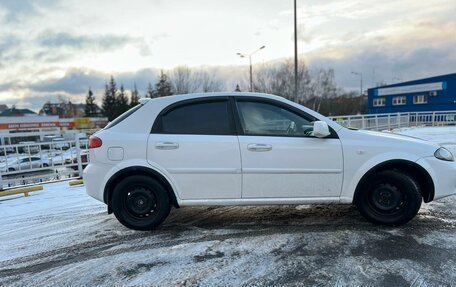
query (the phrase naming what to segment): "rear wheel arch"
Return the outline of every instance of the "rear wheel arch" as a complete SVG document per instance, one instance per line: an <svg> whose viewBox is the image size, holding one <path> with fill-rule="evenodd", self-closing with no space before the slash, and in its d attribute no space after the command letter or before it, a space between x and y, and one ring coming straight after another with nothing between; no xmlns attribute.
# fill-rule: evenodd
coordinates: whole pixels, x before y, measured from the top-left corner
<svg viewBox="0 0 456 287"><path fill-rule="evenodd" d="M412 177L419 185L423 198L424 202L428 203L434 199L434 195L435 191L434 183L430 175L423 167L416 163L411 161L405 160L390 160L381 163L373 167L367 172L366 172L358 183L353 197L353 203L356 203L357 198L363 190L364 185L370 177L377 173L387 170L396 170L400 172L404 173Z"/></svg>
<svg viewBox="0 0 456 287"><path fill-rule="evenodd" d="M170 203L176 208L180 208L174 190L169 182L162 174L157 171L153 169L141 166L133 166L121 170L115 173L107 182L104 189L104 195L103 197L104 201L108 206L108 212L111 213L112 209L111 205L112 193L116 185L126 178L130 176L138 175L142 175L150 177L158 181L166 190L168 194Z"/></svg>

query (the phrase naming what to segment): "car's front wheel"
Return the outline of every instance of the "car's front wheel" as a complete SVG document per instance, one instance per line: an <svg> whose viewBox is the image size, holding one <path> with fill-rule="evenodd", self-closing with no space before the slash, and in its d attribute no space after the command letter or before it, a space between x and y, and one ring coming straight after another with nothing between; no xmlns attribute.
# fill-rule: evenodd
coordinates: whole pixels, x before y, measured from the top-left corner
<svg viewBox="0 0 456 287"><path fill-rule="evenodd" d="M158 181L146 176L139 175L137 176L130 176L124 179L114 188L112 196L112 209L117 219L126 227L137 230L149 230L153 229L162 223L166 218L170 211L170 206L169 197L166 190Z"/></svg>
<svg viewBox="0 0 456 287"><path fill-rule="evenodd" d="M363 216L368 220L374 223L392 226L404 224L414 218L421 206L422 198L419 185L414 178L406 174L396 170L387 170L376 173L367 179L358 193L355 203Z"/></svg>

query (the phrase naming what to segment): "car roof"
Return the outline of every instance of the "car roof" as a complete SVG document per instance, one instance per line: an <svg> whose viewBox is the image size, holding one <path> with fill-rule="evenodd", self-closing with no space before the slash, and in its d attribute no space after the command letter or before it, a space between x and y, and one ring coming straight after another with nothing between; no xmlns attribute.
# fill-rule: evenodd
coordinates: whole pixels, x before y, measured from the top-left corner
<svg viewBox="0 0 456 287"><path fill-rule="evenodd" d="M145 104L150 101L168 101L172 98L174 103L176 102L188 99L192 99L208 97L225 97L229 96L244 97L256 97L274 99L284 100L285 98L279 96L262 93L248 92L212 92L208 93L196 93L186 94L172 95L172 97L147 98L141 98L140 101L141 104Z"/></svg>
<svg viewBox="0 0 456 287"><path fill-rule="evenodd" d="M210 92L206 93L198 93L175 95L163 97L155 98L140 98L140 104L146 106L151 105L155 105L160 106L163 108L167 106L181 101L201 98L218 97L255 97L257 98L275 100L287 104L304 111L312 116L316 118L324 121L336 131L342 129L343 127L330 119L322 115L317 112L302 105L280 96L262 93L252 92Z"/></svg>

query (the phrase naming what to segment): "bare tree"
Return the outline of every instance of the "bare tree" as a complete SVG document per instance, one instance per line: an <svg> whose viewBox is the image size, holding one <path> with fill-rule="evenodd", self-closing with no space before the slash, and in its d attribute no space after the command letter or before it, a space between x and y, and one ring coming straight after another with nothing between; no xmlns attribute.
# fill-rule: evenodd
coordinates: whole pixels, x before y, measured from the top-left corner
<svg viewBox="0 0 456 287"><path fill-rule="evenodd" d="M172 70L170 80L172 84L175 94L183 94L201 92L212 92L221 91L222 83L217 77L207 71L202 69L195 71L186 66L179 66Z"/></svg>
<svg viewBox="0 0 456 287"><path fill-rule="evenodd" d="M202 70L201 70L195 74L195 83L197 87L198 85L198 90L202 92L218 92L222 90L222 83L220 79L206 71Z"/></svg>
<svg viewBox="0 0 456 287"><path fill-rule="evenodd" d="M311 102L313 109L319 111L321 104L321 99L332 98L336 97L340 93L335 82L334 69L319 69L309 70L303 61L298 62L298 97L296 101L303 104ZM294 63L290 58L283 62L270 64L257 71L255 78L255 91L276 94L289 99L294 99Z"/></svg>
<svg viewBox="0 0 456 287"><path fill-rule="evenodd" d="M289 59L281 63L276 63L270 64L258 70L255 75L254 86L254 91L279 95L289 99L294 99L294 65L291 59ZM301 102L305 100L308 96L308 91L307 87L309 82L309 74L303 61L298 62L298 101Z"/></svg>
<svg viewBox="0 0 456 287"><path fill-rule="evenodd" d="M175 94L183 94L192 93L196 92L197 88L196 90L195 84L193 80L193 74L190 68L186 66L179 66L172 70L170 79L174 90Z"/></svg>

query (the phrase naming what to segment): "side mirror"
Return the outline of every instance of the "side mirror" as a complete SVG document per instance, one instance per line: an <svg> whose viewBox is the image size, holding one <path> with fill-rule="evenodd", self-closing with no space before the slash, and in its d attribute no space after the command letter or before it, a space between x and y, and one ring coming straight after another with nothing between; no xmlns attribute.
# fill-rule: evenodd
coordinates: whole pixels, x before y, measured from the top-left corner
<svg viewBox="0 0 456 287"><path fill-rule="evenodd" d="M314 123L313 130L313 134L315 137L322 138L329 136L331 133L329 130L328 124L326 122L320 121L315 121Z"/></svg>

